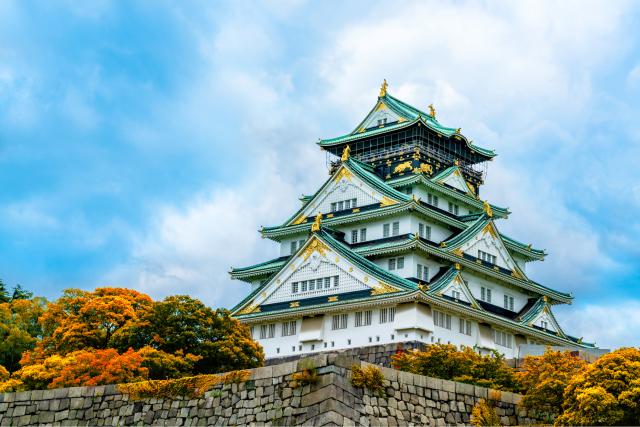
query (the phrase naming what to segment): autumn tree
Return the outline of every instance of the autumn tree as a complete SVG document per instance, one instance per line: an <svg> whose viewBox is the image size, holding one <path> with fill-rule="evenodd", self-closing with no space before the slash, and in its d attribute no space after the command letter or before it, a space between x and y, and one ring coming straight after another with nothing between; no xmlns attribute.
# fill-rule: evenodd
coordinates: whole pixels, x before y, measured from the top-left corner
<svg viewBox="0 0 640 427"><path fill-rule="evenodd" d="M0 365L2 365L11 372L16 371L19 367L19 362L23 352L33 349L42 334L42 329L38 323L38 319L43 313L47 301L42 298L36 298L32 299L16 299L0 303Z"/></svg>
<svg viewBox="0 0 640 427"><path fill-rule="evenodd" d="M622 348L602 356L595 362L586 366L576 375L571 379L564 393L563 412L556 420L556 425L638 425L640 418L640 348Z"/></svg>
<svg viewBox="0 0 640 427"><path fill-rule="evenodd" d="M13 289L11 300L13 301L20 300L28 300L32 298L34 293L25 289L19 284L17 284Z"/></svg>
<svg viewBox="0 0 640 427"><path fill-rule="evenodd" d="M50 304L40 320L43 330L44 338L38 345L48 354L65 354L73 351L87 348L102 349L112 348L119 339L119 334L125 334L127 329L133 327L151 308L153 303L150 297L134 290L122 288L98 288L92 292L76 289L69 289L65 290L62 297Z"/></svg>
<svg viewBox="0 0 640 427"><path fill-rule="evenodd" d="M7 289L6 286L2 280L1 278L0 281L0 303L5 303L10 301L10 297Z"/></svg>
<svg viewBox="0 0 640 427"><path fill-rule="evenodd" d="M215 373L261 366L264 356L261 346L252 339L247 326L232 318L227 310L213 310L198 300L184 295L166 297L163 301L155 303L152 308L136 325L120 336L119 345L120 349L131 347L138 348L148 345L168 353L182 352L200 357L194 366L195 373Z"/></svg>
<svg viewBox="0 0 640 427"><path fill-rule="evenodd" d="M137 352L142 358L142 362L141 366L147 369L149 379L156 380L179 378L184 376L193 375L194 365L203 357L190 354L184 355L182 351L178 351L172 354L147 346L142 348Z"/></svg>
<svg viewBox="0 0 640 427"><path fill-rule="evenodd" d="M431 344L423 351L411 351L399 353L392 357L392 365L398 369L422 375L474 384L497 389L512 390L516 388L516 380L512 369L507 366L502 355L496 352L483 356L466 347L460 350L454 345L448 344Z"/></svg>
<svg viewBox="0 0 640 427"><path fill-rule="evenodd" d="M521 371L516 374L524 395L521 403L524 407L546 413L557 412L562 405L564 392L570 380L578 374L587 363L568 351L555 351L548 347L542 356L526 356Z"/></svg>

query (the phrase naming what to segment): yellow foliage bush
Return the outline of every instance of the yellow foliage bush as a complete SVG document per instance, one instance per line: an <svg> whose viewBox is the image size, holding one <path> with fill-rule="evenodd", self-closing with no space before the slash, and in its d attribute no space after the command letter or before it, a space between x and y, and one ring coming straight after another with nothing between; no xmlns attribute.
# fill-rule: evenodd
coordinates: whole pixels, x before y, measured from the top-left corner
<svg viewBox="0 0 640 427"><path fill-rule="evenodd" d="M384 376L379 368L372 365L368 365L361 367L358 365L352 365L352 372L351 383L354 387L363 389L365 388L378 395L382 395L384 392Z"/></svg>
<svg viewBox="0 0 640 427"><path fill-rule="evenodd" d="M291 387L295 389L296 388L309 384L316 384L318 381L318 377L317 372L315 368L306 368L301 371L293 373L292 378Z"/></svg>
<svg viewBox="0 0 640 427"><path fill-rule="evenodd" d="M492 426L500 426L500 419L495 410L492 406L487 403L484 399L480 399L473 407L470 419L471 424L477 427Z"/></svg>

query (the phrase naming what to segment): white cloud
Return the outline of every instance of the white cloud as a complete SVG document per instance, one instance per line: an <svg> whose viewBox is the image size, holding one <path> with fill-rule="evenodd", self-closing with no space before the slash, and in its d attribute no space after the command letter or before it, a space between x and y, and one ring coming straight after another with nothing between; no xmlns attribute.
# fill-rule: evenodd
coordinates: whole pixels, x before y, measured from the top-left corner
<svg viewBox="0 0 640 427"><path fill-rule="evenodd" d="M579 337L584 337L584 341L592 343L595 339L597 347L613 349L624 346L635 346L640 347L640 307L640 301L621 301L617 302L564 308L556 313L558 320L566 332Z"/></svg>

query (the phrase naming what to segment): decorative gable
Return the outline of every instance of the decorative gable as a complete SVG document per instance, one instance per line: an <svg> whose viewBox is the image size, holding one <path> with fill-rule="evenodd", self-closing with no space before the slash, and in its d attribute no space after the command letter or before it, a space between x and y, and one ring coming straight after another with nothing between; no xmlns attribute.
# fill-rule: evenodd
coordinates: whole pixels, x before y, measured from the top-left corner
<svg viewBox="0 0 640 427"><path fill-rule="evenodd" d="M298 216L293 220L293 224L298 224L304 222L310 217L314 217L319 213L325 214L337 211L352 209L356 209L359 207L378 203L385 204L397 203L387 197L360 178L343 165L342 165L325 185L305 206Z"/></svg>
<svg viewBox="0 0 640 427"><path fill-rule="evenodd" d="M454 166L451 171L451 172L442 178L438 179L436 178L436 182L447 185L471 196L474 196L475 194L469 184L465 180L459 168Z"/></svg>
<svg viewBox="0 0 640 427"><path fill-rule="evenodd" d="M561 336L565 336L563 332L551 311L549 306L546 302L542 304L537 304L538 307L534 306L532 309L534 313L528 313L528 317L525 321L527 325L553 332ZM536 310L538 314L535 314Z"/></svg>
<svg viewBox="0 0 640 427"><path fill-rule="evenodd" d="M245 314L259 311L262 305L289 303L285 308L297 308L303 300L326 297L325 302L335 302L340 300L340 295L356 292L363 292L363 296L395 292L399 290L395 287L376 279L366 272L343 257L315 235L283 266L283 268L273 277L248 301L243 304L238 314Z"/></svg>
<svg viewBox="0 0 640 427"><path fill-rule="evenodd" d="M482 310L481 306L477 302L467 285L459 270L451 268L442 278L433 284L430 293L440 296L442 296L456 300Z"/></svg>
<svg viewBox="0 0 640 427"><path fill-rule="evenodd" d="M492 222L488 222L476 235L460 246L461 251L479 259L487 261L488 256L492 257L493 263L498 266L516 272L517 275L524 276L520 269L513 259L502 241L499 237L497 230Z"/></svg>
<svg viewBox="0 0 640 427"><path fill-rule="evenodd" d="M392 110L382 101L378 101L375 107L363 121L356 132L375 127L381 127L387 124L406 120Z"/></svg>

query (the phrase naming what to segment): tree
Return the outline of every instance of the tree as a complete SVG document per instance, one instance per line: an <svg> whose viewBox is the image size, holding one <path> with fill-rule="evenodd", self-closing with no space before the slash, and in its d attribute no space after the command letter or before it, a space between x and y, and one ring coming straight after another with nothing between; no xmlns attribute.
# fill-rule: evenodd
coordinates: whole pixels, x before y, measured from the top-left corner
<svg viewBox="0 0 640 427"><path fill-rule="evenodd" d="M104 349L114 347L119 338L119 334L123 334L129 328L133 327L140 318L151 309L153 303L150 297L134 290L122 288L98 288L92 292L75 289L69 289L65 290L62 297L50 304L40 320L43 330L43 339L38 345L48 354L64 354L85 348Z"/></svg>
<svg viewBox="0 0 640 427"><path fill-rule="evenodd" d="M19 363L23 352L33 349L42 334L42 330L38 322L38 318L43 314L46 304L46 300L42 298L12 300L11 302L0 303L0 364L5 366L11 373L19 368Z"/></svg>
<svg viewBox="0 0 640 427"><path fill-rule="evenodd" d="M5 303L10 301L10 299L6 286L0 278L0 303Z"/></svg>
<svg viewBox="0 0 640 427"><path fill-rule="evenodd" d="M140 348L147 345L168 353L183 352L201 357L195 364L194 369L196 373L215 373L261 366L264 356L261 346L252 339L247 326L232 318L227 310L213 310L196 299L183 295L168 297L154 304L152 309L135 325L119 336L119 348L123 349L129 347Z"/></svg>
<svg viewBox="0 0 640 427"><path fill-rule="evenodd" d="M521 403L526 408L548 413L555 412L561 407L565 390L568 384L585 366L587 363L568 351L556 351L548 347L542 356L526 356L521 371L516 374L524 393Z"/></svg>
<svg viewBox="0 0 640 427"><path fill-rule="evenodd" d="M434 344L429 346L423 351L412 351L400 353L392 356L392 364L398 369L422 375L451 380L459 381L502 390L513 390L518 386L512 369L507 366L504 361L504 356L496 352L489 355L481 356L468 347L458 350L455 345L447 344Z"/></svg>
<svg viewBox="0 0 640 427"><path fill-rule="evenodd" d="M202 358L191 354L183 355L182 351L179 351L174 354L170 354L160 350L147 346L139 350L138 353L143 359L141 366L148 369L148 377L152 380L160 380L178 378L193 374L194 364Z"/></svg>
<svg viewBox="0 0 640 427"><path fill-rule="evenodd" d="M23 289L21 285L19 284L18 284L14 287L11 299L12 301L21 300L28 300L32 298L33 296L33 292Z"/></svg>
<svg viewBox="0 0 640 427"><path fill-rule="evenodd" d="M564 394L563 412L556 420L556 425L637 425L640 419L640 348L622 348L603 356L592 364L588 365L569 382Z"/></svg>

